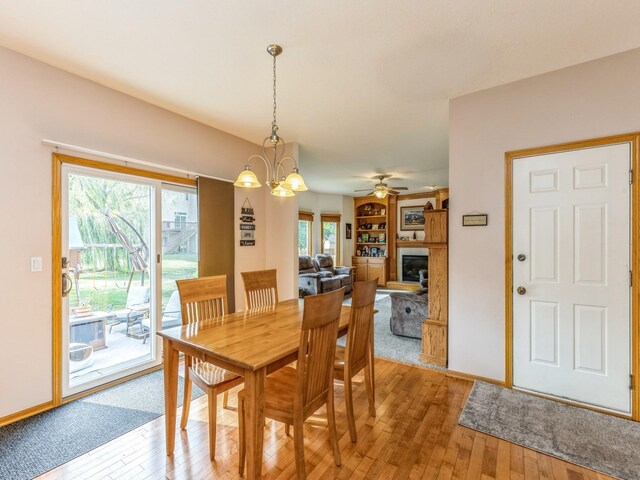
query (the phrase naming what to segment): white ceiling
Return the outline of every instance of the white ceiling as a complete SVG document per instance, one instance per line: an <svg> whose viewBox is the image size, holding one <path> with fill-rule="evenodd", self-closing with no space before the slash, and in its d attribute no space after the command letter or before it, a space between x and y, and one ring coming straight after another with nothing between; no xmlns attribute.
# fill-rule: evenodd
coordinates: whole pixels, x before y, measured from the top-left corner
<svg viewBox="0 0 640 480"><path fill-rule="evenodd" d="M416 192L428 185L448 185L448 98L584 62L640 46L639 0L349 0L300 1L115 0L103 1L73 0L0 0L0 44L68 71L260 144L268 134L271 117L271 59L264 49L270 43L280 43L285 50L278 60L278 121L283 138L300 144L303 174L312 190L347 194L370 185L365 178L382 172L395 174L390 185L406 185ZM245 159L236 159L240 170Z"/></svg>

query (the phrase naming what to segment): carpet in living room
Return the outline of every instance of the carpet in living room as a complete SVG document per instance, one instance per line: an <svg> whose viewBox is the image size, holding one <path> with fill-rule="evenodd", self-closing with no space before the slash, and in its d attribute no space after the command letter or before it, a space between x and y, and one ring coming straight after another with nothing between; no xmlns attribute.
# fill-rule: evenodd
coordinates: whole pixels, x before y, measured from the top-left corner
<svg viewBox="0 0 640 480"><path fill-rule="evenodd" d="M398 336L393 334L390 329L391 307L391 299L389 295L390 291L386 290L379 290L376 294L375 309L379 311L374 317L374 356L384 358L407 364L431 368L439 370L445 370L441 367L425 363L420 361L419 356L421 352L421 339ZM339 340L340 344L344 345L346 341L346 336ZM347 298L344 303L346 305L351 305L351 298Z"/></svg>

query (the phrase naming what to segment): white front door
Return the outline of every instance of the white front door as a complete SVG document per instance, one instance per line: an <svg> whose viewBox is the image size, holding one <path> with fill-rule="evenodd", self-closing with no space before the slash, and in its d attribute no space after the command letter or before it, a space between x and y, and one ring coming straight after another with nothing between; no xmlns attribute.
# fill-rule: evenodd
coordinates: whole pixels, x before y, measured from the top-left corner
<svg viewBox="0 0 640 480"><path fill-rule="evenodd" d="M630 190L629 179L631 144L618 144L513 159L513 383L514 387L563 398L628 414L631 414L630 369Z"/></svg>

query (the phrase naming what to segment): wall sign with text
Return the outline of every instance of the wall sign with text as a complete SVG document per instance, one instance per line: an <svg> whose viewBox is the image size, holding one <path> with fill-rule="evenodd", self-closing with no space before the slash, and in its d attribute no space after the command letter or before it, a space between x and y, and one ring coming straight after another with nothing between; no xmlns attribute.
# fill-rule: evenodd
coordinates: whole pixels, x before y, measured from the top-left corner
<svg viewBox="0 0 640 480"><path fill-rule="evenodd" d="M255 223L254 210L251 205L248 198L246 198L241 208L240 227L240 246L255 246Z"/></svg>
<svg viewBox="0 0 640 480"><path fill-rule="evenodd" d="M488 214L468 214L462 216L462 226L488 226Z"/></svg>

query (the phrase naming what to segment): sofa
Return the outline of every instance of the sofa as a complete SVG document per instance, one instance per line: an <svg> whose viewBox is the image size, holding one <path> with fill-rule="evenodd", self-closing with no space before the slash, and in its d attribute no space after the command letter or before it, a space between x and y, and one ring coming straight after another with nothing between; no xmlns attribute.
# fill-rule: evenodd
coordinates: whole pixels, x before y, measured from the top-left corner
<svg viewBox="0 0 640 480"><path fill-rule="evenodd" d="M422 289L414 292L394 292L390 294L391 300L391 310L390 327L393 334L400 336L416 338L422 338L422 323L427 317L427 289Z"/></svg>
<svg viewBox="0 0 640 480"><path fill-rule="evenodd" d="M300 297L333 291L345 286L345 293L350 293L352 288L353 279L353 275L351 267L340 266L336 267L333 264L333 258L329 255L319 254L314 258L307 256L299 256L299 289Z"/></svg>

